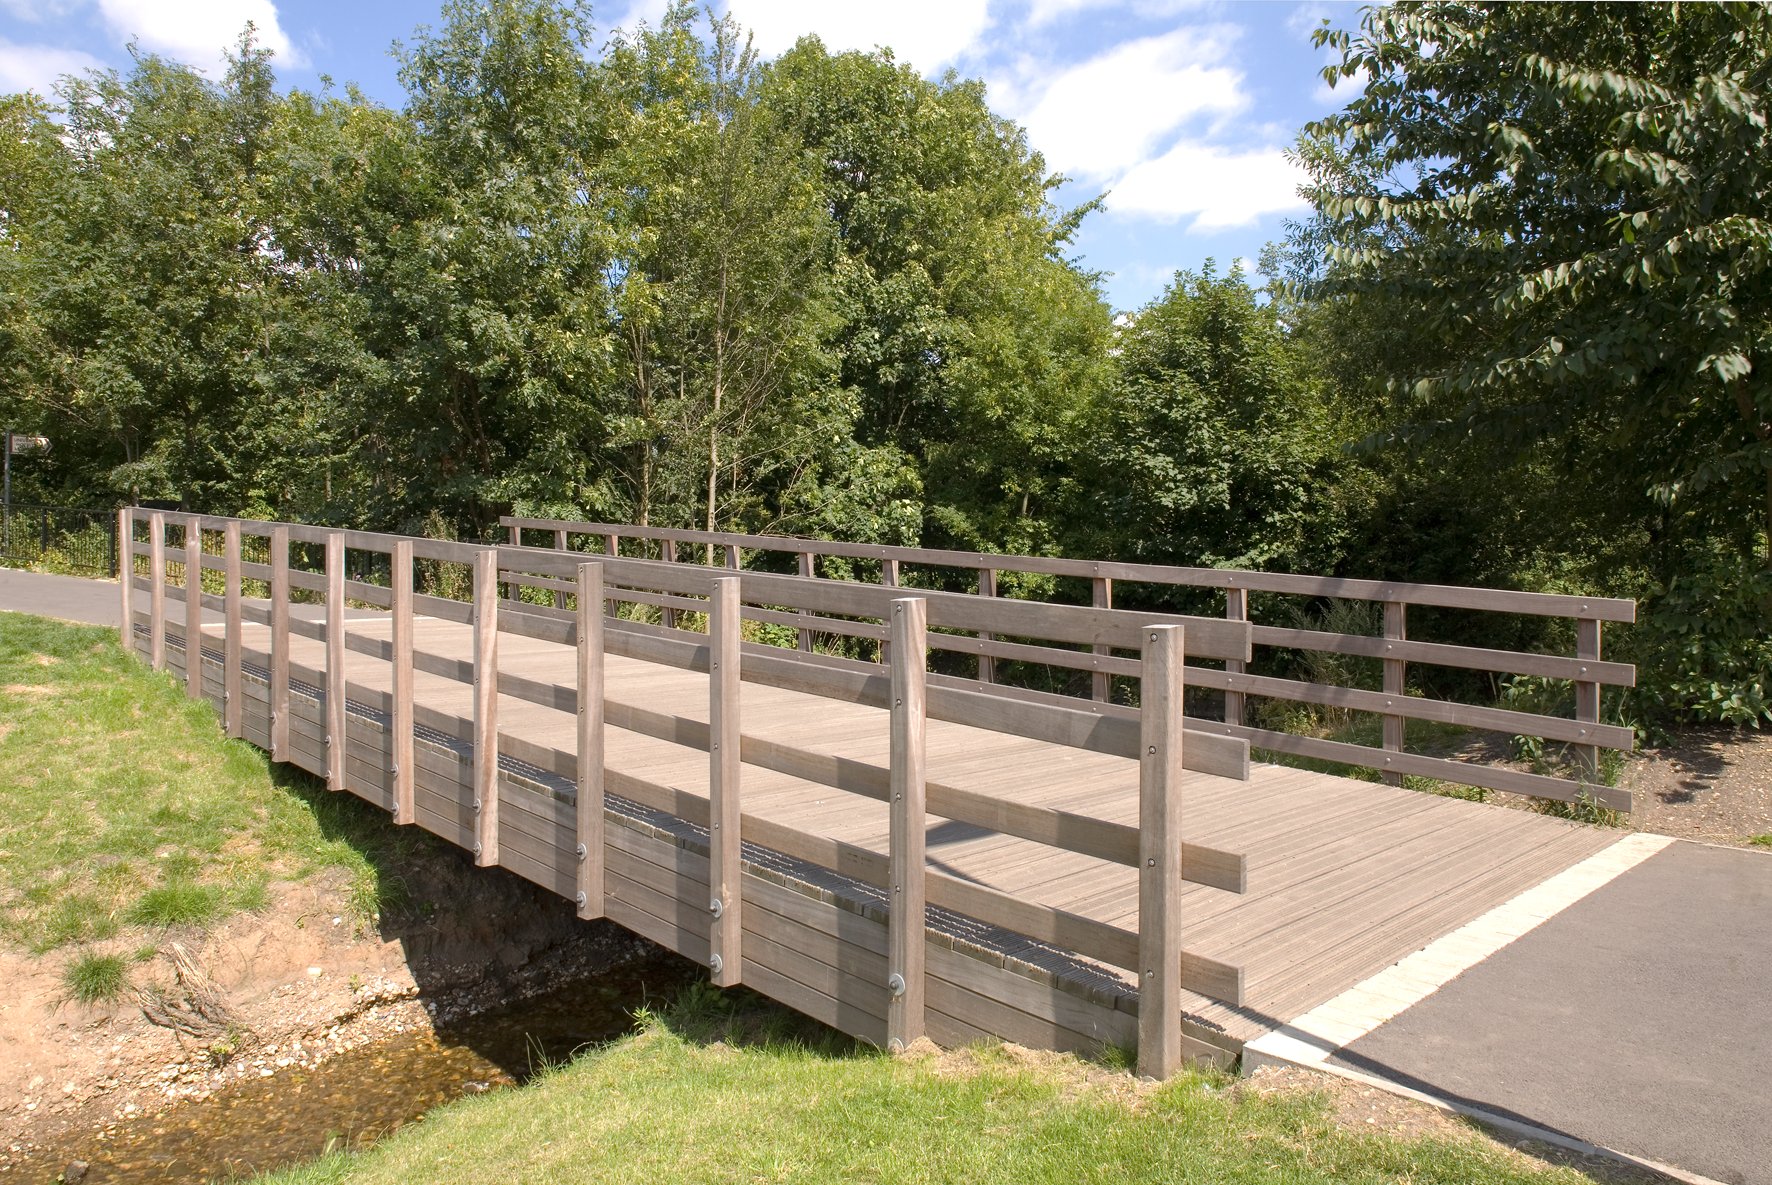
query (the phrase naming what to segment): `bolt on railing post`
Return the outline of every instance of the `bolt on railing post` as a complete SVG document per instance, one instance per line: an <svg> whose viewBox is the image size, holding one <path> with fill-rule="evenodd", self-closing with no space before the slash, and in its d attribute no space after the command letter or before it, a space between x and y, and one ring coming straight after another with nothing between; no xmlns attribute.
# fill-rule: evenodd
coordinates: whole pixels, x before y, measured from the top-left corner
<svg viewBox="0 0 1772 1185"><path fill-rule="evenodd" d="M473 709L474 742L472 791L475 814L475 862L482 867L499 864L499 792L497 722L498 668L498 550L495 546L479 549L473 562L473 618L474 628Z"/></svg>
<svg viewBox="0 0 1772 1185"><path fill-rule="evenodd" d="M1181 1068L1181 1021L1182 890L1181 835L1183 759L1184 626L1146 627L1141 668L1139 832L1139 879L1138 1074L1163 1080Z"/></svg>
<svg viewBox="0 0 1772 1185"><path fill-rule="evenodd" d="M134 640L134 598L133 507L124 507L119 510L117 529L121 547L122 562L118 569L120 592L120 609L121 613L120 642L126 653L134 655L136 651Z"/></svg>
<svg viewBox="0 0 1772 1185"><path fill-rule="evenodd" d="M346 747L345 611L344 596L346 551L341 532L328 532L325 543L326 601L326 750L328 790L338 792L345 789Z"/></svg>
<svg viewBox="0 0 1772 1185"><path fill-rule="evenodd" d="M741 581L736 577L713 579L709 607L710 699L709 755L710 763L709 871L711 899L710 961L713 984L723 987L739 985L742 975L742 870L740 728Z"/></svg>
<svg viewBox="0 0 1772 1185"><path fill-rule="evenodd" d="M1226 619L1232 621L1248 621L1247 589L1231 587L1226 589ZM1227 690L1224 694L1224 723L1241 727L1245 722L1245 697L1243 692ZM1246 672L1246 664L1240 660L1227 660L1225 664L1226 674L1233 676Z"/></svg>
<svg viewBox="0 0 1772 1185"><path fill-rule="evenodd" d="M891 696L889 754L889 929L887 1042L890 1049L901 1050L925 1034L926 950L926 664L927 602L920 597L893 600L889 628L891 640Z"/></svg>
<svg viewBox="0 0 1772 1185"><path fill-rule="evenodd" d="M414 712L413 707L414 680L413 595L413 542L402 538L394 544L391 555L392 673L391 735L393 772L393 821L406 826L415 822Z"/></svg>
<svg viewBox="0 0 1772 1185"><path fill-rule="evenodd" d="M1406 640L1406 602L1386 601L1383 605L1384 636L1388 644ZM1401 697L1405 694L1407 662L1399 658L1386 658L1383 662L1383 690L1387 696ZM1387 753L1402 753L1405 742L1405 718L1400 715L1385 715L1383 719L1383 746ZM1389 769L1381 770L1384 782L1398 787L1403 784L1403 774Z"/></svg>
<svg viewBox="0 0 1772 1185"><path fill-rule="evenodd" d="M1602 655L1602 623L1598 619L1577 618L1577 660L1598 662ZM1575 683L1575 705L1577 722L1598 724L1601 702L1601 688L1598 682L1578 679ZM1576 745L1573 751L1584 780L1597 781L1599 773L1598 745Z"/></svg>
<svg viewBox="0 0 1772 1185"><path fill-rule="evenodd" d="M290 662L289 597L289 531L287 526L274 526L271 531L269 544L271 572L270 590L271 638L270 704L271 717L270 728L273 761L287 762L289 745L289 666Z"/></svg>
<svg viewBox="0 0 1772 1185"><path fill-rule="evenodd" d="M577 887L577 914L582 919L602 918L605 911L605 867L604 704L603 571L601 563L590 562L578 565L576 600L576 757L575 827L578 858Z"/></svg>
<svg viewBox="0 0 1772 1185"><path fill-rule="evenodd" d="M165 648L165 589L166 569L165 546L165 520L163 512L154 511L149 516L150 528L150 664L155 671L163 671L166 665Z"/></svg>
<svg viewBox="0 0 1772 1185"><path fill-rule="evenodd" d="M1092 580L1092 605L1096 608L1112 608L1112 582L1110 578L1095 576ZM1092 698L1099 702L1107 702L1111 696L1111 676L1107 671L1096 670L1092 676ZM1109 646L1099 644L1092 646L1092 652L1097 655L1108 655L1111 650Z"/></svg>
<svg viewBox="0 0 1772 1185"><path fill-rule="evenodd" d="M224 563L224 605L223 676L224 720L227 736L235 738L244 737L244 708L242 666L242 580L241 557L242 528L239 519L229 519L224 527L223 559Z"/></svg>

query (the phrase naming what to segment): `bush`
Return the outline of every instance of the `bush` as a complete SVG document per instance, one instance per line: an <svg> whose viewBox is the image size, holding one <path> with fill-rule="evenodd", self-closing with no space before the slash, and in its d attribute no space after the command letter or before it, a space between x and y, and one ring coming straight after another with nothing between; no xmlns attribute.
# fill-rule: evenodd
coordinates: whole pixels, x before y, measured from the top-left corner
<svg viewBox="0 0 1772 1185"><path fill-rule="evenodd" d="M1772 571L1743 556L1714 556L1690 565L1663 590L1644 599L1641 618L1631 647L1640 670L1635 702L1646 722L1662 728L1685 722L1725 723L1741 727L1772 719Z"/></svg>
<svg viewBox="0 0 1772 1185"><path fill-rule="evenodd" d="M75 957L64 970L63 979L70 998L82 1004L106 1003L120 998L128 986L126 960L121 955L86 952Z"/></svg>

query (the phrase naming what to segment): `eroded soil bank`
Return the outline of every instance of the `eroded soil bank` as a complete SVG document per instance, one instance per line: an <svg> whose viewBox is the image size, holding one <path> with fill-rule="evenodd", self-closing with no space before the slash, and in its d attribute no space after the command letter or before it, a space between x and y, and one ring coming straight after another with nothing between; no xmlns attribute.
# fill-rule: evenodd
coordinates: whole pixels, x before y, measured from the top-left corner
<svg viewBox="0 0 1772 1185"><path fill-rule="evenodd" d="M109 1006L87 1007L68 1002L60 971L64 957L0 952L0 1156L0 1180L197 1180L248 1173L320 1153L330 1141L371 1139L452 1097L524 1079L534 1068L626 1030L634 1006L685 981L685 965L612 924L579 922L570 903L500 870L476 869L464 854L433 844L401 870L410 906L371 920L352 915L341 877L274 885L269 907L202 932L143 934L143 949L161 952L133 967L130 992ZM185 994L167 951L184 948L220 997L227 1022L217 1031L196 1035L149 1021L141 1002Z"/></svg>

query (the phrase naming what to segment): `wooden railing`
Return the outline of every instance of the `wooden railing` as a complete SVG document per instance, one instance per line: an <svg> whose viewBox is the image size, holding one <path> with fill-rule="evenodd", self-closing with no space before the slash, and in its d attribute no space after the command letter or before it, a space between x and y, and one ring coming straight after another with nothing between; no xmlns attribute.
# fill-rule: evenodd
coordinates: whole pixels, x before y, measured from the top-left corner
<svg viewBox="0 0 1772 1185"><path fill-rule="evenodd" d="M204 695L203 609L222 613L221 701L228 734L243 736L244 625L262 625L272 757L318 765L330 788L367 794L346 705L354 703L386 720L393 819L457 835L435 811L414 746L418 726L470 743L474 858L550 884L535 865L533 829L502 828L499 805L514 795L500 771L501 754L570 782L576 790L568 841L577 851L575 895L580 916L628 918L608 892L606 804L612 795L705 829L708 853L705 950L716 984L777 975L746 955L741 839L882 891L888 903L884 1030L885 1044L908 1044L926 1028L925 910L931 905L1131 973L1138 983L1139 1069L1161 1078L1180 1066L1182 988L1238 1005L1243 997L1242 969L1185 951L1181 893L1185 882L1241 893L1248 884L1244 856L1181 840L1183 769L1246 776L1247 742L1183 730L1184 659L1247 662L1252 628L1239 622L904 590L758 572L514 546L486 546L290 524L124 509L119 520L129 576L121 582L123 643L133 649L145 590L149 661L167 667L168 600L183 602L182 655L188 692ZM1118 756L1139 763L1139 812L1136 826L930 781L923 752L931 718ZM1137 870L1139 922L1134 930L1044 905L927 866L924 812ZM1141 681L1141 710L1049 696L1005 696L1000 689L928 672L927 650L956 642L932 628L1027 639L1013 644L988 641L989 653L1096 654ZM744 730L742 684L769 685L886 710L891 756L883 768ZM743 811L741 766L766 769L887 803L891 838L885 854ZM607 655L708 673L708 719L610 698L604 675ZM706 798L605 763L604 730L609 725L706 752L710 790ZM745 619L880 640L887 663L879 665L743 641ZM573 684L546 683L499 668L499 639L505 633L574 647ZM500 729L501 696L576 715L575 747L567 752ZM323 689L324 733L318 753L291 732L291 680ZM415 671L472 685L468 718L436 710L414 695ZM419 647L415 619L434 618L471 628L472 659ZM466 568L467 600L416 587L418 563ZM347 651L389 662L387 689L347 680ZM351 605L389 611L389 636L350 628ZM666 616L660 626L614 616L621 603L650 605ZM295 661L291 638L322 642L318 669ZM367 557L388 583L350 578ZM322 557L316 570L291 563L294 546ZM292 611L298 599L325 606L320 619ZM208 573L219 575L221 593L204 591Z"/></svg>
<svg viewBox="0 0 1772 1185"><path fill-rule="evenodd" d="M1222 592L1225 622L1248 622L1250 592L1293 598L1363 600L1383 607L1381 637L1257 623L1250 630L1254 646L1366 658L1382 664L1382 686L1374 689L1250 674L1248 656L1218 655L1219 667L1189 666L1189 686L1221 692L1222 717L1210 724L1190 716L1190 737L1205 731L1282 754L1371 768L1395 785L1408 775L1568 802L1589 802L1619 810L1631 810L1630 793L1598 782L1599 749L1631 750L1633 729L1600 723L1601 687L1635 685L1634 666L1601 660L1603 623L1635 621L1635 602L1620 599L1273 573L924 549L796 538L509 516L499 519L512 542L617 556L624 546L653 550L665 562L682 562L681 549L718 555L726 570L741 570L761 552L780 557L803 577L816 578L819 556L878 562L882 585L898 587L904 566L933 570L932 575L976 574L976 592L925 595L989 600L989 607L967 617L961 632L930 635L932 648L977 656L977 684L995 685L997 660L1017 660L1091 673L1091 698L1103 715L1130 714L1108 702L1112 677L1140 675L1141 661L1101 638L1080 649L1026 645L1020 638L1020 603L996 596L999 576L1012 573L1087 580L1096 609L1112 607L1115 581ZM1406 626L1411 605L1574 620L1575 653L1569 656L1504 650L1411 639ZM1575 690L1573 719L1408 693L1410 665L1567 680ZM1405 724L1424 721L1563 743L1575 758L1576 778L1550 776L1477 760L1460 760L1406 751ZM1382 721L1382 745L1372 746L1254 726L1245 717L1250 696L1377 715ZM755 618L795 628L798 648L810 651L815 631L880 639L879 631L764 610ZM1052 696L1004 687L998 694L1052 700Z"/></svg>

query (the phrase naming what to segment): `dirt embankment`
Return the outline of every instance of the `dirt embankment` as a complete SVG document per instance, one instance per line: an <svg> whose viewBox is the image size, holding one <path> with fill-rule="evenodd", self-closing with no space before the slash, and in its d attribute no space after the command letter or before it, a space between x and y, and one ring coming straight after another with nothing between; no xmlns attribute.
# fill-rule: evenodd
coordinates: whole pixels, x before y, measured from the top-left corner
<svg viewBox="0 0 1772 1185"><path fill-rule="evenodd" d="M500 870L477 869L465 855L435 845L404 871L413 906L368 922L351 914L340 876L273 885L268 909L238 916L206 932L144 932L135 937L157 954L132 966L130 991L109 1006L84 1006L68 1001L61 973L68 952L38 957L13 950L0 955L0 1147L0 1170L69 1132L101 1130L222 1089L231 1083L308 1065L395 1033L441 1024L643 956L652 947L611 924L579 922L570 903ZM181 983L171 954L181 948L216 1001L199 1011L192 982ZM172 1013L197 1034L166 1026Z"/></svg>

